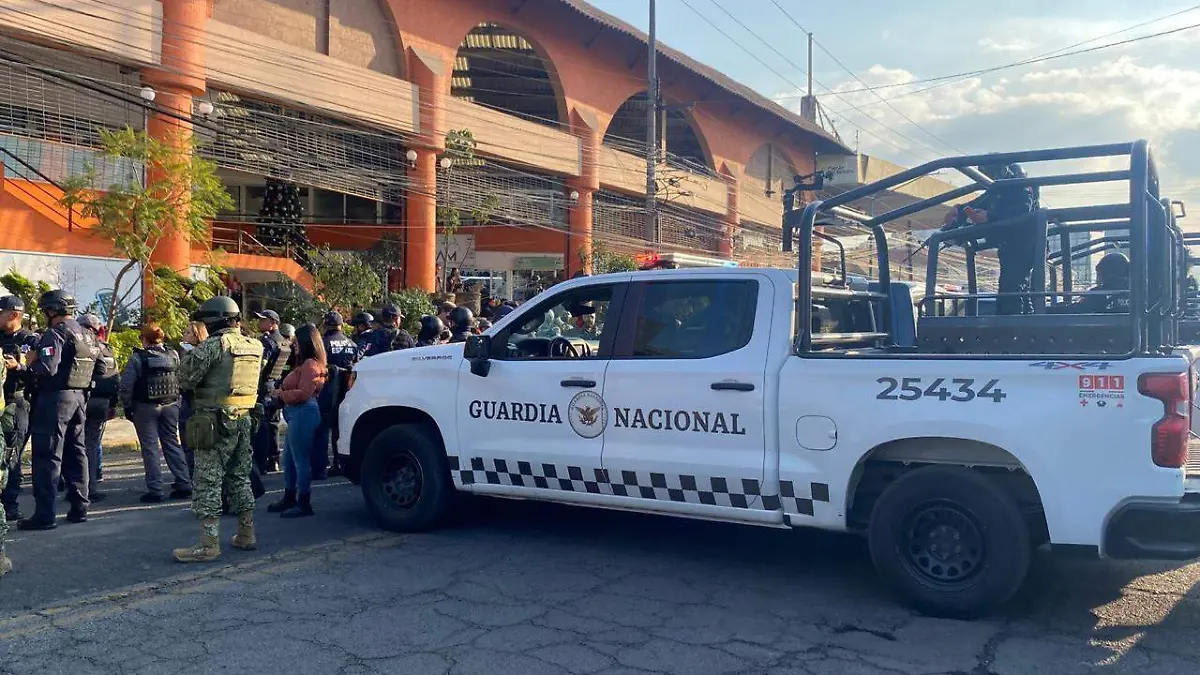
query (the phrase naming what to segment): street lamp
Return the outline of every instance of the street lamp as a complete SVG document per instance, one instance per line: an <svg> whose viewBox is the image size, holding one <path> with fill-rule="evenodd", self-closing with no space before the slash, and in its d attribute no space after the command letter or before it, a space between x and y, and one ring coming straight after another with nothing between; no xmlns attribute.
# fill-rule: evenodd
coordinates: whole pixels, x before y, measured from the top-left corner
<svg viewBox="0 0 1200 675"><path fill-rule="evenodd" d="M214 111L214 104L207 100L199 100L196 105L196 111L200 116L205 117L211 115Z"/></svg>
<svg viewBox="0 0 1200 675"><path fill-rule="evenodd" d="M410 167L415 167L416 162L418 158L418 153L414 150L411 149L406 152L405 157L409 163Z"/></svg>
<svg viewBox="0 0 1200 675"><path fill-rule="evenodd" d="M440 168L444 170L449 170L453 163L452 159L448 157L442 157L439 162Z"/></svg>
<svg viewBox="0 0 1200 675"><path fill-rule="evenodd" d="M156 97L156 91L152 87L144 86L140 89L139 94L140 98L149 103L154 101Z"/></svg>
<svg viewBox="0 0 1200 675"><path fill-rule="evenodd" d="M577 203L580 197L580 193L576 190L572 190L568 195L571 202L573 204Z"/></svg>

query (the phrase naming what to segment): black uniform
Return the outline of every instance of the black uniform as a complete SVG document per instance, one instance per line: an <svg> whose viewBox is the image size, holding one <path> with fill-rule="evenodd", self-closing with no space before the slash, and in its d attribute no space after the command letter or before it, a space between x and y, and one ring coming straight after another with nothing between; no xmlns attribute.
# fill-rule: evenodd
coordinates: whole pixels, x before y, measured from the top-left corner
<svg viewBox="0 0 1200 675"><path fill-rule="evenodd" d="M6 404L12 407L13 419L13 429L4 435L5 446L13 449L13 459L8 471L6 484L0 487L0 500L3 504L6 515L11 515L10 520L15 520L19 511L18 498L21 492L22 474L21 456L29 436L30 402L28 396L32 388L32 379L27 370L13 370L8 373L4 383L3 393ZM40 340L40 336L22 327L13 333L0 332L0 350L3 354L10 355L20 363L24 362L25 354L31 349L36 349Z"/></svg>
<svg viewBox="0 0 1200 675"><path fill-rule="evenodd" d="M987 240L997 246L1000 268L998 293L1029 293L1031 273L1037 262L1032 242L1033 222L1012 224L1006 232L987 234ZM990 189L967 205L969 208L986 210L988 222L996 222L1031 213L1037 206L1037 201L1033 188L1019 187L1001 187ZM997 300L997 313L1004 315L1033 313L1033 299L1028 296L1001 296ZM988 167L991 171L984 171L996 179L1017 178L1024 174L1018 165L1009 165L1004 167Z"/></svg>
<svg viewBox="0 0 1200 675"><path fill-rule="evenodd" d="M55 517L55 502L60 473L67 482L67 497L72 507L68 517L86 516L88 504L88 475L84 436L86 394L94 380L103 377L105 365L99 358L99 349L95 335L83 328L73 319L67 318L44 334L38 346L38 358L27 368L38 380L38 404L32 414L31 431L33 446L33 487L36 509L31 521L40 524L52 523Z"/></svg>
<svg viewBox="0 0 1200 675"><path fill-rule="evenodd" d="M339 404L344 395L350 372L358 358L358 346L339 328L333 328L326 331L323 337L329 376L327 382L318 395L318 402L321 418L314 437L314 445L310 454L313 477L318 479L326 477L329 464L329 449L331 433L335 449L338 437L337 413ZM333 454L336 460L336 448Z"/></svg>
<svg viewBox="0 0 1200 675"><path fill-rule="evenodd" d="M260 376L259 396L261 403L266 391L280 382L290 354L290 344L277 329L270 332L261 334L259 338L264 347L263 366ZM264 417L252 439L254 463L264 474L279 456L278 439L279 420L281 412L277 407L264 411Z"/></svg>
<svg viewBox="0 0 1200 675"><path fill-rule="evenodd" d="M416 343L411 334L396 326L390 326L384 325L370 332L370 341L365 356L370 356L397 350L415 347Z"/></svg>

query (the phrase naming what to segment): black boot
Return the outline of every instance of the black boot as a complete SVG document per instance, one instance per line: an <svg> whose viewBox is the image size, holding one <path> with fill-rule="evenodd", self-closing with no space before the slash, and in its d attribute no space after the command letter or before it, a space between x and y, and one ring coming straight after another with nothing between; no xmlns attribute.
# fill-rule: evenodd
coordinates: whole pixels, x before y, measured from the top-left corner
<svg viewBox="0 0 1200 675"><path fill-rule="evenodd" d="M314 512L311 506L310 498L310 494L299 494L296 505L281 513L281 518L296 518L300 517L313 516Z"/></svg>
<svg viewBox="0 0 1200 675"><path fill-rule="evenodd" d="M268 511L272 513L282 513L292 508L297 505L296 492L293 490L285 490L283 497L280 501L273 503L268 506Z"/></svg>

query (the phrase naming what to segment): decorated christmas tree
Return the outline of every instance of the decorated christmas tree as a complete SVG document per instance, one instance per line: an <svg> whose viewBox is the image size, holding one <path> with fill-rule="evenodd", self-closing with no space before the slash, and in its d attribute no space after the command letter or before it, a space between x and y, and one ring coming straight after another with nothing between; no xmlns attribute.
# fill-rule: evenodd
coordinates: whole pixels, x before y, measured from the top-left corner
<svg viewBox="0 0 1200 675"><path fill-rule="evenodd" d="M304 259L310 246L302 222L303 210L299 187L293 183L277 179L268 179L257 227L259 240L268 247L281 248L288 245L299 259Z"/></svg>

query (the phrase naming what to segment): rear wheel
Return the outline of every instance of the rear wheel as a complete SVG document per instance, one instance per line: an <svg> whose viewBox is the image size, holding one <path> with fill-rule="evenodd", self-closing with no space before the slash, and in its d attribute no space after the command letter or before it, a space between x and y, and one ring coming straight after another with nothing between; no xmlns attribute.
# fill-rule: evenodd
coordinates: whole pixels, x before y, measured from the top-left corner
<svg viewBox="0 0 1200 675"><path fill-rule="evenodd" d="M367 507L378 524L385 529L398 532L424 531L438 526L449 512L454 490L446 458L440 444L425 426L404 424L386 429L377 436L366 450L361 467L361 485Z"/></svg>
<svg viewBox="0 0 1200 675"><path fill-rule="evenodd" d="M967 468L934 466L916 470L899 478L886 489L873 507L868 533L871 555L882 580L924 614L967 619L988 613L1011 598L1027 575L1032 538L1015 499L986 476Z"/></svg>

